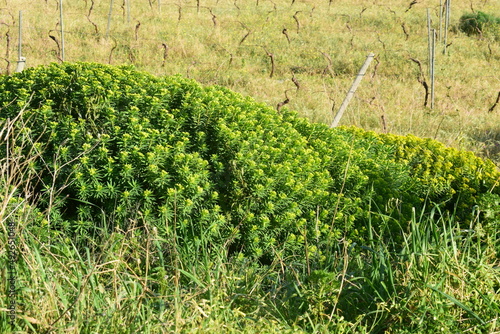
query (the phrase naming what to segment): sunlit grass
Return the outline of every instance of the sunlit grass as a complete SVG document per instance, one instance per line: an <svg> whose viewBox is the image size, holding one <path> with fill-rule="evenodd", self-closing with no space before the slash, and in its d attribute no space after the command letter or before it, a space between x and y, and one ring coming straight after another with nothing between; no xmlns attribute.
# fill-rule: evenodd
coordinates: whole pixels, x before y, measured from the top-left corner
<svg viewBox="0 0 500 334"><path fill-rule="evenodd" d="M470 10L469 3L452 3L452 15L446 56L442 54L442 41L438 47L436 65L436 97L434 111L424 106L425 88L418 82L419 68L410 58L421 60L426 81L430 84L427 67L427 8L429 8L433 27L439 29L439 1L422 1L413 5L398 3L374 3L369 6L360 1L293 1L194 1L131 2L129 16L126 2L114 2L110 16L110 2L75 2L64 4L66 61L88 61L117 64L133 64L140 69L159 75L180 73L206 84L220 84L274 106L288 98L290 102L286 106L317 122L330 123L368 52L374 52L376 57L341 124L360 126L367 129L435 138L455 147L472 149L481 154L489 155L471 142L479 135L489 133L489 128L498 121L498 112L487 113L498 95L500 44L489 38L468 37L457 29L459 17ZM6 70L13 71L17 55L17 38L18 10L23 10L23 55L27 57L29 67L60 60L61 38L58 25L59 17L57 2L28 2L17 0L2 9L2 42L6 47ZM473 5L474 10L493 13L498 9L498 1L483 1ZM271 77L271 53L274 58L274 69ZM300 84L299 90L292 80L293 76ZM58 40L59 47L48 35ZM109 35L106 39L109 18Z"/></svg>

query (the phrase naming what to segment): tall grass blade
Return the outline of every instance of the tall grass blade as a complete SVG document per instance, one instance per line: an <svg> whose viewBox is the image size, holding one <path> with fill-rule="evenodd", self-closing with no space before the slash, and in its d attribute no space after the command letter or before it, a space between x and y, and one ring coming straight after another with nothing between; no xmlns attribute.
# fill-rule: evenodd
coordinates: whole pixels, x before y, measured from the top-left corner
<svg viewBox="0 0 500 334"><path fill-rule="evenodd" d="M478 316L475 312L458 300L452 296L430 285L425 286L429 288L435 292L443 296L449 300L457 306L461 308L472 316L476 319L483 325L487 324L486 323L483 319Z"/></svg>

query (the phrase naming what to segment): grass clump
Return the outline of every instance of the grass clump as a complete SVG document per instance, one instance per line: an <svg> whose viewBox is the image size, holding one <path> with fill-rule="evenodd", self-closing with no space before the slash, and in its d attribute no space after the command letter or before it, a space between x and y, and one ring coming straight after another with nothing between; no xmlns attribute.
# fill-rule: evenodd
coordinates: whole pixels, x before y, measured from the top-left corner
<svg viewBox="0 0 500 334"><path fill-rule="evenodd" d="M459 24L459 29L468 35L476 35L487 36L489 35L498 41L500 38L500 18L493 15L479 11L475 13L470 13L464 14L460 17Z"/></svg>

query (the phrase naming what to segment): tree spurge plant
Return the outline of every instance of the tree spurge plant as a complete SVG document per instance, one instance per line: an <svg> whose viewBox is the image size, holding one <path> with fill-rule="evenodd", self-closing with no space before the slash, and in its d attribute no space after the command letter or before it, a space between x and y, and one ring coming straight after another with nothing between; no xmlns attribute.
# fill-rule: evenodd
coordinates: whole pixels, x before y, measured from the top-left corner
<svg viewBox="0 0 500 334"><path fill-rule="evenodd" d="M399 225L411 219L412 207L422 211L428 203L440 204L466 223L476 204L498 201L500 191L500 174L493 163L479 159L470 153L447 148L436 141L408 136L383 135L352 128L330 129L323 125L310 123L288 110L278 113L269 107L220 87L206 87L180 76L156 77L131 68L82 63L65 63L30 69L18 74L0 77L0 116L2 120L16 117L23 109L21 127L14 131L29 134L34 141L31 147L18 145L24 149L43 151L43 155L29 166L37 173L38 209L46 215L40 223L46 229L65 233L83 242L100 228L126 228L131 221L140 221L157 228L160 233L175 233L179 242L196 245L203 241L210 247L224 247L236 257L258 259L265 262L277 256L297 255L297 261L321 264L333 244L342 237L355 241L367 240L366 222L375 223L373 211ZM496 223L500 221L497 210L484 216ZM2 155L7 151L6 143L1 144ZM111 222L117 226L103 226Z"/></svg>

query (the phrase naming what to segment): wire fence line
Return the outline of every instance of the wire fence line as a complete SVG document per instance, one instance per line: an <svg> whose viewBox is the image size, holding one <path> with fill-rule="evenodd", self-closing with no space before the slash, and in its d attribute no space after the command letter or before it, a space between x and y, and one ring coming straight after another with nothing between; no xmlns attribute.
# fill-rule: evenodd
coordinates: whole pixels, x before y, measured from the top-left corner
<svg viewBox="0 0 500 334"><path fill-rule="evenodd" d="M198 25L203 20L208 22L213 21L213 17L217 14L221 15L229 13L229 17L237 19L231 20L235 23L238 23L239 12L253 12L256 10L249 8L242 8L238 6L236 1L227 7L217 3L217 7L200 6L192 5L179 5L179 3L166 3L162 4L163 8L169 5L173 9L166 15L165 10L156 12L150 1L151 9L150 15L138 16L137 20L149 19L154 20L169 20L172 22L186 20L178 14L187 10L184 9L190 9L190 15L196 15ZM125 9L125 3L129 4L131 0L125 1L121 4L122 15L112 14L117 11L113 6L113 0L111 0L108 14L100 12L101 16L97 15L90 9L87 13L87 8L82 8L86 12L77 12L75 11L65 12L66 21L71 22L71 17L79 17L84 20L86 19L95 26L97 26L93 19L101 25L107 25L106 34L107 36L111 21L115 22L116 15L122 17L122 24L126 23L130 23L130 8ZM289 15L288 19L295 24L299 24L297 14L301 19L315 16L316 5L311 5L309 14L303 10L295 11L295 15ZM48 20L44 16L44 22L51 22L56 25L62 24L62 0L60 0L60 8L56 8L55 13L60 16L59 21L55 20ZM348 22L353 19L350 14L336 13L328 13L329 18L342 18ZM269 15L273 14L286 13L291 14L290 9L277 9L275 4L274 9L266 12ZM254 8L259 8L274 2L262 1L260 5ZM356 29L357 32L376 32L371 30ZM200 20L201 15L206 17ZM325 0L325 6L329 4Z"/></svg>
<svg viewBox="0 0 500 334"><path fill-rule="evenodd" d="M107 31L104 33L95 27L93 32L89 22L88 27L81 27L78 29L58 29L59 21L53 27L46 24L40 25L40 22L28 22L25 26L19 25L19 60L22 55L21 50L22 46L31 51L44 51L33 49L32 44L42 44L46 47L51 45L54 40L61 56L64 52L64 45L62 45L62 35L64 34L72 36L79 39L86 39L95 41L110 40L121 45L129 45L136 42L148 43L163 47L169 42L176 43L177 33L166 29L157 33L158 37L147 35L138 34L139 25L124 24L125 27L118 31ZM254 44L242 43L246 30L241 28L241 36L235 35L232 45L227 45L234 51L250 48L252 49L259 45ZM11 42L10 34L5 34L5 39L7 43L7 49L11 49L15 46ZM59 59L56 55L53 60L67 60L60 56ZM21 28L25 37L21 44ZM231 54L231 58L238 58L236 54ZM234 24L240 25L239 21L233 21ZM367 31L358 30L359 34ZM252 31L253 34L258 34L258 31ZM135 37L132 31L135 30ZM66 59L71 61L76 59ZM158 22L152 22L154 25ZM20 19L19 23L23 23ZM61 38L59 42L57 38ZM362 52L368 51L364 49ZM8 60L6 55L5 59Z"/></svg>
<svg viewBox="0 0 500 334"><path fill-rule="evenodd" d="M113 52L129 53L120 60L134 64L139 56L135 53L147 47L153 58L151 62L163 66L172 56L171 51L182 37L177 29L182 25L193 25L192 20L197 19L196 24L206 26L205 36L197 36L200 40L224 27L235 26L233 30L238 32L209 51L218 57L224 57L235 67L235 60L247 60L247 53L260 52L263 59L272 54L273 56L302 51L300 45L305 40L298 32L301 24L297 18L298 10L293 16L289 8L278 8L269 1L262 1L260 5L269 16L287 14L289 31L297 30L292 39L293 47L286 48L276 45L268 45L264 42L245 40L248 34L263 36L270 33L285 33L281 31L284 23L269 22L257 27L249 27L239 19L239 14L255 9L239 6L237 2L210 7L201 5L166 2L151 7L151 11L144 11L135 16L130 7L130 0L118 1L114 5L110 0L108 10L92 11L85 7L85 11L78 11L73 8L63 14L61 1L51 14L45 14L43 22L27 19L16 21L13 15L10 25L4 22L3 29L8 29L8 33L3 34L7 49L4 59L8 62L6 72L10 72L10 55L15 47L12 38L17 23L19 29L18 58L18 70L23 68L26 63L26 59L21 50L30 53L49 53L48 59L52 61L81 61L114 62ZM384 43L384 37L375 29L358 28L351 23L365 15L362 9L358 17L337 12L333 9L326 14L337 20L341 20L346 27L337 33L337 39L353 42L356 37L365 34L377 35L370 45L357 46L355 51L361 61L367 53L374 51L377 55L376 61L402 57L411 59L409 50L401 47L391 48L389 43ZM93 56L81 50L76 51L71 44L85 39L88 45L96 42L104 50L105 56ZM176 55L187 67L186 72L204 63L195 56L188 57ZM316 50L316 58L329 63L328 53L336 53L334 45L325 50ZM312 4L309 11L300 12L302 23L319 13ZM441 3L431 14L427 11L427 20L441 14L443 8ZM156 24L159 28L152 33L142 33L142 27ZM422 47L425 43L425 28L421 32L411 33L421 39ZM205 63L218 68L223 64L216 64L216 57L208 58ZM433 71L429 78L444 76L440 71ZM67 35L66 46L73 48L71 52L65 52L64 35ZM484 79L497 78L494 74L478 76ZM262 61L261 67L268 68L266 61ZM21 33L26 36L21 43ZM416 56L425 59L425 55L421 54ZM292 43L287 33L288 44ZM53 20L46 19L53 14ZM38 49L41 44L45 49ZM282 42L286 45L284 35ZM408 33L403 26L404 34ZM421 23L425 27L425 20ZM424 12L421 17L425 19Z"/></svg>
<svg viewBox="0 0 500 334"><path fill-rule="evenodd" d="M160 7L152 6L149 11L136 11L129 0L110 0L91 10L87 7L76 10L75 5L55 6L43 16L43 20L29 9L23 10L25 17L17 19L14 14L0 26L0 45L6 45L5 59L8 63L4 73L10 73L16 48L18 48L18 68L58 61L87 61L114 64L132 64L157 74L170 74L174 71L201 81L224 85L234 79L230 77L237 71L244 72L247 67L262 77L272 77L273 81L286 82L283 99L280 91L272 96L272 103L292 98L291 105L300 99L300 108L310 102L302 96L287 94L288 88L295 89L293 79L303 80L301 92L325 93L320 107L331 113L342 101L349 85L367 53L375 52L374 65L368 70L370 95L353 98L375 109L379 100L372 104L374 97L380 98L374 78L397 61L401 72L388 74L397 75L413 87L420 101L423 93L417 83L418 69L411 61L420 59L427 71L427 34L425 9L419 8L421 23L408 21L406 26L397 22L400 32L396 37L384 27L379 28L376 21L367 23L370 9L349 15L332 8L328 11L319 12L320 6L310 6L301 12L285 7L274 8L271 1L260 1L262 16L258 22L244 17L249 13L254 13L256 7L242 6L237 2L221 0L217 6L196 6L195 0L188 3L162 1ZM335 29L330 42L318 47L308 41L315 32L319 36L330 32L329 27L317 30L319 15L327 15ZM432 74L436 79L438 94L442 102L446 93L445 83L448 78L444 67L445 57L438 56L437 66ZM491 82L500 81L493 71L475 75L481 80ZM434 21L442 11L441 6L430 9L427 17ZM350 59L342 59L339 43L349 52ZM322 85L308 86L305 76L310 80L322 81ZM303 55L306 60L297 65L287 60L295 61ZM204 44L199 50L187 43ZM366 35L372 36L369 44L362 41ZM420 70L429 82L431 73ZM202 32L198 35L189 32L190 28ZM343 65L352 67L351 71L340 69ZM62 3L62 0L53 0L49 3ZM16 30L20 40L16 45ZM43 55L36 64L34 58ZM62 35L67 36L63 46ZM401 43L392 43L396 39Z"/></svg>
<svg viewBox="0 0 500 334"><path fill-rule="evenodd" d="M61 32L73 38L82 39L86 39L89 41L99 41L108 40L108 42L113 43L111 47L116 44L126 46L136 44L147 43L157 46L161 55L164 45L171 43L175 43L177 37L175 32L166 30L158 33L162 37L155 37L151 35L134 35L133 29L137 30L136 25L128 25L128 30L113 31L108 34L106 33L91 31L92 28L74 30L66 28L64 30L56 29L57 26L50 28L45 25L38 25L38 22L27 23L20 20L18 37L19 41L17 44L19 60L22 55L22 49L27 49L33 52L44 51L34 49L30 44L40 44L40 40L47 47L53 48L58 46L56 44L52 44L54 39L60 37ZM408 54L408 49L400 48L391 48L384 45L379 40L380 46L372 48L363 48L357 49L358 53L363 54L376 50L379 57L390 54L395 55L403 55ZM228 56L232 56L233 60L243 57L236 54L237 50L254 49L260 46L256 44L240 43L241 38L245 36L245 29L239 36L235 36L234 43L228 46L233 48L231 50L227 49ZM7 41L10 51L14 51L16 46L12 41L12 36L7 36L4 33L4 46ZM358 33L375 33L374 30L361 29L356 31ZM486 78L497 78L497 75L493 75L480 76ZM295 37L297 44L300 43L300 35ZM350 35L350 32L342 32L338 35ZM81 59L72 59L69 56L68 61L78 61ZM53 61L61 60L54 54ZM291 53L294 50L284 50ZM433 74L439 76L439 72ZM26 37L21 39L22 34ZM66 42L72 44L71 40ZM318 52L318 57L322 56ZM10 60L5 57L4 60ZM230 55L231 51L235 52Z"/></svg>

